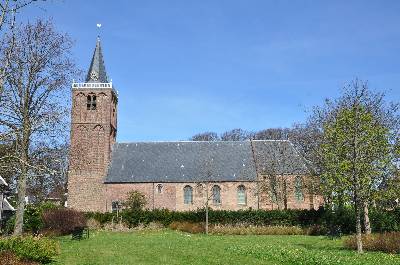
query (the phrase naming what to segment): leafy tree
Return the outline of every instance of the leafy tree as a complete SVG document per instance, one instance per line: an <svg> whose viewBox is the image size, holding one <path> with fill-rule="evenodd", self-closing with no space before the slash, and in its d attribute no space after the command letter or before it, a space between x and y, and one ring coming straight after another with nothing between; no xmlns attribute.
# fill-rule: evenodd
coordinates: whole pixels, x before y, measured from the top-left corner
<svg viewBox="0 0 400 265"><path fill-rule="evenodd" d="M399 165L400 157L396 152L396 148L399 144L400 128L400 103L392 102L385 101L385 92L375 92L368 87L368 83L358 79L356 79L344 86L340 97L336 99L326 99L323 105L314 107L312 113L305 124L295 125L292 129L289 137L296 147L305 158L306 163L315 176L321 175L325 170L320 151L320 147L323 142L323 134L325 124L332 122L340 111L344 109L350 109L356 106L363 106L365 110L372 114L379 124L388 129L388 140L390 144L390 152L392 156L392 161L385 170L383 170L382 182L374 188L374 196L371 196L370 201L365 201L364 210L364 222L366 234L371 231L369 223L368 207L374 206L387 208L395 206L395 200L400 197L400 189L396 189L396 176L399 176L396 172L396 164ZM325 196L326 203L331 203L330 198ZM338 207L343 207L343 201L339 201ZM336 196L340 198L340 194Z"/></svg>
<svg viewBox="0 0 400 265"><path fill-rule="evenodd" d="M128 195L127 199L123 202L123 206L128 209L134 211L138 211L143 209L147 202L146 198L144 194L140 192L135 190L128 193Z"/></svg>
<svg viewBox="0 0 400 265"><path fill-rule="evenodd" d="M386 168L391 164L392 159L390 150L389 135L389 130L379 122L375 116L363 106L359 104L356 104L350 108L343 108L338 111L332 119L325 123L324 128L323 142L321 146L321 153L324 170L321 176L322 187L326 196L330 198L334 201L338 199L342 200L346 202L351 202L354 206L356 218L357 246L358 252L362 252L361 229L361 214L364 203L370 201L376 188L383 180Z"/></svg>

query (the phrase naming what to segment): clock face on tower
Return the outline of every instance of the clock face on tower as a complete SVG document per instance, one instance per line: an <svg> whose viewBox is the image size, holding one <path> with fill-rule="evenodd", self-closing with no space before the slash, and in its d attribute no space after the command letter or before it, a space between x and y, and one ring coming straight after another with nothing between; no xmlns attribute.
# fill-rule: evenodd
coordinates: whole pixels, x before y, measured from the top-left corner
<svg viewBox="0 0 400 265"><path fill-rule="evenodd" d="M90 75L91 79L95 81L99 80L98 79L98 76L96 72L92 71Z"/></svg>

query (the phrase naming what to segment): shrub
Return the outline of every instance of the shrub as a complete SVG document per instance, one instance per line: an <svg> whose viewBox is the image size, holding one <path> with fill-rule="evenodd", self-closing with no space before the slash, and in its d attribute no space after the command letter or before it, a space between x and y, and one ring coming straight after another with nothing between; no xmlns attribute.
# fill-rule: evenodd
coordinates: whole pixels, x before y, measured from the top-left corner
<svg viewBox="0 0 400 265"><path fill-rule="evenodd" d="M400 231L400 208L399 208L392 210L381 210L372 208L369 215L372 228L373 231L379 233L394 231Z"/></svg>
<svg viewBox="0 0 400 265"><path fill-rule="evenodd" d="M131 229L123 223L121 222L118 222L114 223L108 223L104 225L103 229L110 231L125 232L131 231Z"/></svg>
<svg viewBox="0 0 400 265"><path fill-rule="evenodd" d="M325 226L316 224L317 225L312 225L307 228L306 229L306 233L307 235L316 236L323 235L327 235L329 231Z"/></svg>
<svg viewBox="0 0 400 265"><path fill-rule="evenodd" d="M221 225L210 226L210 233L214 234L223 235L304 235L305 231L301 228L297 226L243 226Z"/></svg>
<svg viewBox="0 0 400 265"><path fill-rule="evenodd" d="M355 218L354 209L350 207L344 207L346 208L337 209L336 211L326 210L322 217L322 222L328 230L328 234L333 235L350 234L356 232L355 225Z"/></svg>
<svg viewBox="0 0 400 265"><path fill-rule="evenodd" d="M54 241L44 238L37 238L30 236L25 237L9 237L0 239L0 252L7 251L14 253L18 258L25 260L36 261L42 263L47 263L51 262L53 257L59 253L59 247L58 242Z"/></svg>
<svg viewBox="0 0 400 265"><path fill-rule="evenodd" d="M123 202L123 206L128 209L133 211L138 210L142 210L143 208L146 204L146 198L144 194L138 191L132 191L128 193L128 195L127 199Z"/></svg>
<svg viewBox="0 0 400 265"><path fill-rule="evenodd" d="M34 234L38 234L39 230L43 227L42 217L41 219L42 210L40 206L32 205L27 205L24 212L24 223L23 227L25 231L26 230L30 231Z"/></svg>
<svg viewBox="0 0 400 265"><path fill-rule="evenodd" d="M87 212L84 214L87 219L93 219L100 223L100 224L102 227L107 223L111 223L113 216L117 216L113 213L109 212L104 213L100 212Z"/></svg>
<svg viewBox="0 0 400 265"><path fill-rule="evenodd" d="M199 223L181 222L172 222L169 227L174 230L178 230L181 231L195 234L200 233L204 233L205 231L205 227L204 223Z"/></svg>
<svg viewBox="0 0 400 265"><path fill-rule="evenodd" d="M19 259L15 254L9 251L2 251L4 252L0 252L0 264L3 265L36 265L40 263L24 260Z"/></svg>
<svg viewBox="0 0 400 265"><path fill-rule="evenodd" d="M71 234L75 227L81 227L86 226L86 219L83 213L71 209L61 208L59 209L53 209L45 211L42 216L43 217L44 229L51 232L61 235Z"/></svg>
<svg viewBox="0 0 400 265"><path fill-rule="evenodd" d="M102 225L97 220L93 218L89 218L86 223L88 228L90 229L97 230L102 228Z"/></svg>
<svg viewBox="0 0 400 265"><path fill-rule="evenodd" d="M381 251L389 253L400 253L400 232L391 232L389 233L362 235L363 249L370 251ZM351 236L344 241L345 247L351 249L357 249L356 236Z"/></svg>
<svg viewBox="0 0 400 265"><path fill-rule="evenodd" d="M36 236L43 227L43 222L42 215L43 211L50 209L55 209L60 207L50 202L40 204L30 204L26 205L24 213L24 221L23 228L25 232L30 232ZM13 232L15 223L15 216L14 216L8 220L5 227L5 233L10 234Z"/></svg>

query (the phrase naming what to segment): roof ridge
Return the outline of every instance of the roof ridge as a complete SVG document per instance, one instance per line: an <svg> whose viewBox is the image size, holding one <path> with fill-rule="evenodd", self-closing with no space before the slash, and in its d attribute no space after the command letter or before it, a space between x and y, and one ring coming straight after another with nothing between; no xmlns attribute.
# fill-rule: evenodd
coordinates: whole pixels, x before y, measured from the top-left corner
<svg viewBox="0 0 400 265"><path fill-rule="evenodd" d="M292 142L289 140L276 140L269 139L265 140L251 140L231 141L225 141L221 140L213 141L203 141L183 140L174 140L170 141L166 140L143 141L123 142L116 142L116 144L128 144L147 143L192 143L190 142L197 143L250 143L251 141L256 142Z"/></svg>
<svg viewBox="0 0 400 265"><path fill-rule="evenodd" d="M255 139L250 141L258 142L256 141L263 142L292 142L288 139L279 139L281 140L275 139Z"/></svg>
<svg viewBox="0 0 400 265"><path fill-rule="evenodd" d="M147 143L193 143L191 142L196 143L250 143L250 140L238 141L197 141L187 140L169 141L165 141L159 140L161 141L144 141L126 142L117 142L117 144L128 144Z"/></svg>

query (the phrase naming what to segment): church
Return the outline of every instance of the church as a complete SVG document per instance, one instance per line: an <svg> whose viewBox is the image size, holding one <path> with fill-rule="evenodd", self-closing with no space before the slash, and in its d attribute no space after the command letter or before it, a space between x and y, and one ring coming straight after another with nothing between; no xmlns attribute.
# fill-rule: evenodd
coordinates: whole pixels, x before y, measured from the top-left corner
<svg viewBox="0 0 400 265"><path fill-rule="evenodd" d="M252 209L317 209L322 203L322 198L314 194L308 186L309 173L303 159L289 140L210 141L165 141L116 143L117 130L118 94L113 84L107 76L100 39L97 38L96 46L85 81L80 83L74 82L72 86L71 141L68 187L68 207L82 211L114 212L130 191L139 191L146 196L146 209L166 209L178 211L196 210L207 205L214 209L229 210Z"/></svg>

